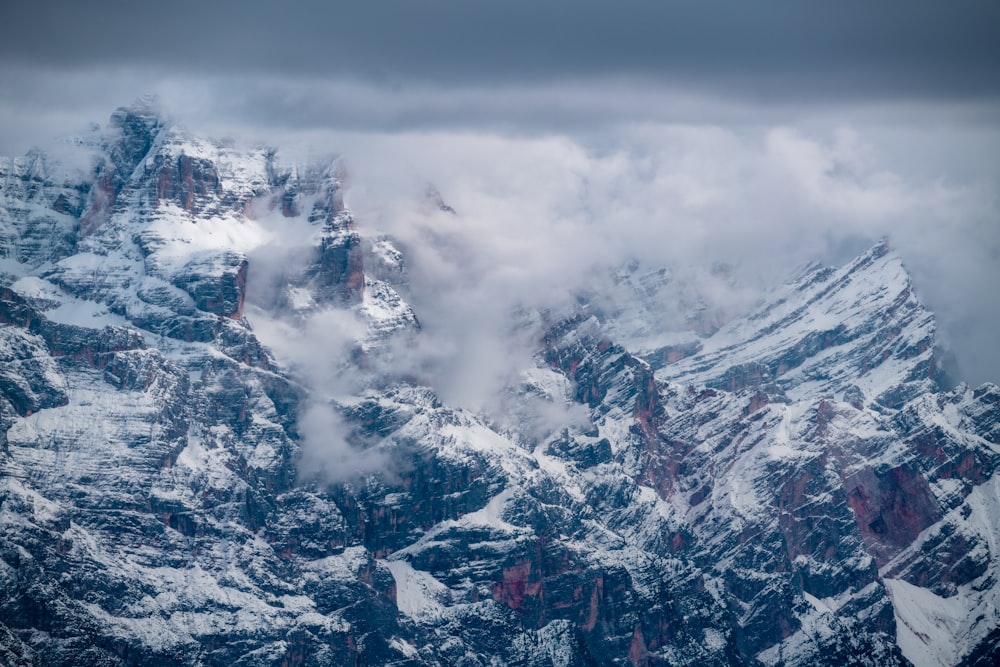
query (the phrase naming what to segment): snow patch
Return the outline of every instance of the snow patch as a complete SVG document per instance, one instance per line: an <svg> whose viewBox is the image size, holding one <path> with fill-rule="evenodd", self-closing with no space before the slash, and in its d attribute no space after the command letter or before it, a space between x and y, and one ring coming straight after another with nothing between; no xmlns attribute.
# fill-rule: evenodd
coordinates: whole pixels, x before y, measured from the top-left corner
<svg viewBox="0 0 1000 667"><path fill-rule="evenodd" d="M450 592L447 587L428 573L414 569L408 562L402 560L384 561L396 583L396 606L402 614L416 621L424 621L438 619L446 609L446 602L450 600Z"/></svg>
<svg viewBox="0 0 1000 667"><path fill-rule="evenodd" d="M968 615L962 600L957 597L943 598L926 589L914 585L900 579L884 579L885 584L893 603L897 626L897 642L905 657L917 667L950 667L958 663L961 656L956 637L967 633Z"/></svg>

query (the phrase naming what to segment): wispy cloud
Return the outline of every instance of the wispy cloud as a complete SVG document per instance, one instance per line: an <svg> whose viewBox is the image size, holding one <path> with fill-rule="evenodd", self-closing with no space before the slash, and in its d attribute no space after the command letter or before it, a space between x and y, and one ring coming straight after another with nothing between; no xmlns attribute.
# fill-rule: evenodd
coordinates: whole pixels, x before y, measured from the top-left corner
<svg viewBox="0 0 1000 667"><path fill-rule="evenodd" d="M851 97L842 103L828 95L774 99L717 88L684 87L641 75L568 77L546 82L509 80L498 83L377 80L307 73L190 72L150 65L103 71L13 64L0 68L0 86L20 93L0 100L0 146L14 154L54 134L75 132L146 91L159 93L178 120L196 132L273 144L289 162L335 152L343 155L351 175L348 198L362 233L389 232L405 246L411 271L411 297L425 331L423 346L396 357L432 381L442 394L468 408L487 409L516 374L531 364L532 330L511 328L510 313L520 308L555 308L629 260L674 268L731 312L742 308L797 265L813 259L840 262L881 236L889 236L914 275L918 291L940 318L942 338L955 349L964 377L971 382L1000 379L1000 358L992 339L1000 324L992 288L1000 282L1000 135L996 100L989 97ZM413 201L432 182L459 215L420 209ZM739 290L705 270L719 260L732 266ZM680 314L676 304L662 303L664 327ZM285 333L309 350L308 332ZM254 257L258 269L282 258Z"/></svg>
<svg viewBox="0 0 1000 667"><path fill-rule="evenodd" d="M461 369L477 378L502 375L503 364L522 358L506 323L516 307L546 309L567 302L577 291L610 275L611 269L633 259L693 275L719 261L729 264L739 290L719 281L711 297L737 310L806 261L842 262L881 236L889 236L913 273L918 290L941 317L944 341L954 347L967 379L974 382L1000 378L1000 363L987 340L1000 318L987 293L1000 276L1000 215L995 184L919 180L907 177L882 164L877 147L867 142L863 132L845 127L820 137L788 126L751 131L715 126L644 125L623 127L600 149L566 136L516 137L482 133L419 133L367 136L349 152L356 188L347 196L362 225L383 228L402 240L411 257L413 299L427 331L454 362L456 395L471 396ZM412 201L419 178L434 182L458 214L416 211Z"/></svg>

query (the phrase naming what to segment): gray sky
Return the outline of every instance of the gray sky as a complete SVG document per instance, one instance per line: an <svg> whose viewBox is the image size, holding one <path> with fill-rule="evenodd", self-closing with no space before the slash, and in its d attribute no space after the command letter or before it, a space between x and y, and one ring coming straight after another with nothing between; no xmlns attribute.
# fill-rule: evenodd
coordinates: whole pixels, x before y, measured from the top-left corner
<svg viewBox="0 0 1000 667"><path fill-rule="evenodd" d="M462 0L294 1L283 3L179 0L166 4L120 0L86 3L69 0L0 3L0 152L22 147L35 128L92 112L106 118L107 110L145 92L158 92L186 118L212 118L228 124L397 131L433 127L485 127L517 131L582 129L622 121L783 123L832 110L882 107L930 110L935 122L997 123L1000 89L1000 5L992 0L946 0L811 2L791 0L677 2L668 0L515 0L484 2Z"/></svg>
<svg viewBox="0 0 1000 667"><path fill-rule="evenodd" d="M430 179L466 217L454 230L472 263L458 268L426 251L441 272L423 271L442 322L470 319L462 292L441 295L457 274L472 272L476 303L503 303L578 271L581 256L593 260L613 246L619 257L641 254L651 262L734 260L746 268L746 276L820 256L830 259L886 233L905 257L922 295L939 316L943 337L957 349L964 376L971 381L1000 380L1000 301L994 294L1000 274L1000 4L993 0L741 1L662 2L387 0L360 2L66 2L0 2L0 155L13 155L108 118L113 109L147 93L158 93L178 120L196 131L269 141L286 153L332 150L346 154L356 174L352 199L362 224L380 224L419 242L398 203Z"/></svg>
<svg viewBox="0 0 1000 667"><path fill-rule="evenodd" d="M504 2L470 2L463 0L380 0L372 2L172 2L168 5L120 0L94 3L53 1L5 3L0 11L0 58L60 68L143 65L196 74L215 72L339 77L386 82L514 83L623 75L784 97L994 95L997 91L997 65L1000 60L1000 6L989 0L917 0L905 3L883 0L824 3L789 0L705 0L696 3L649 0L598 2L591 0L508 0Z"/></svg>

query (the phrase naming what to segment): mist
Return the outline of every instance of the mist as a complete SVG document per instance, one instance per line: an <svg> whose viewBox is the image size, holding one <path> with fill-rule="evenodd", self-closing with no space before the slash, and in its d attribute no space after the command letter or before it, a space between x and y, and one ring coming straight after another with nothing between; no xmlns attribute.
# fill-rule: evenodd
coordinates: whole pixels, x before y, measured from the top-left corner
<svg viewBox="0 0 1000 667"><path fill-rule="evenodd" d="M606 289L614 269L632 261L649 268L669 267L677 282L697 286L701 296L730 315L742 313L808 261L842 264L885 236L902 257L923 302L938 315L940 342L957 356L962 379L973 384L1000 379L1000 364L991 339L1000 326L1000 309L991 292L1000 279L1000 214L995 183L917 178L891 169L863 132L844 126L822 135L784 126L750 130L711 126L645 124L620 128L599 147L569 136L515 137L486 133L413 133L356 137L346 157L353 181L347 197L361 228L389 232L405 248L410 268L412 300L433 350L446 350L455 370L438 379L443 390L468 399L494 393L474 385L509 376L511 369L530 363L531 335L520 341L511 334L510 313L523 309L542 311L566 305L587 288ZM455 213L415 205L422 182L432 182ZM710 268L726 265L726 280L714 279ZM665 316L659 325L681 329L685 324ZM663 302L663 312L681 315L675 304Z"/></svg>
<svg viewBox="0 0 1000 667"><path fill-rule="evenodd" d="M0 69L0 83L23 94L0 100L0 153L16 155L59 135L73 137L141 94L156 91L174 119L195 134L275 147L284 164L312 163L338 154L348 174L345 198L361 235L373 239L388 233L403 252L410 277L404 293L422 325L419 337L386 348L372 366L422 380L448 404L482 414L499 425L520 419L532 440L563 423L582 423L558 395L543 393L520 402L511 398L535 369L542 312L553 317L600 293L608 308L628 308L630 295L614 278L624 266L669 270L672 282L644 317L648 335L690 329L684 313L699 298L725 318L743 313L809 261L840 265L886 236L911 273L918 296L937 316L939 342L957 358L959 379L974 385L1000 379L1000 357L994 339L1000 328L1000 303L992 292L1000 282L1000 133L995 96L880 97L851 94L843 102L832 92L771 100L726 90L679 86L654 78L616 77L450 84L424 80L403 83L310 75L189 73L166 69L68 70L14 64ZM386 463L349 443L349 429L336 414L339 400L363 389L368 379L343 370L362 324L350 313L321 311L295 323L269 318L261 304L247 313L260 338L314 394L299 425L310 470L321 460L338 461L321 475L332 482ZM304 220L265 220L272 228L272 243L251 253L250 301L265 301L285 265L295 265L308 251L313 231ZM431 185L453 211L443 210L424 196Z"/></svg>
<svg viewBox="0 0 1000 667"><path fill-rule="evenodd" d="M345 198L361 235L373 240L387 233L403 253L409 280L403 291L422 325L419 335L374 353L369 372L389 377L413 377L433 388L447 405L470 410L531 443L567 425L584 425L587 418L567 405L564 390L520 391L533 381L543 320L571 312L585 295L602 295L610 308L628 308L635 300L615 279L624 265L668 269L672 280L652 308L639 314L653 335L689 330L690 301L698 299L725 318L743 314L808 262L841 265L886 236L911 272L918 295L939 319L939 343L957 357L959 379L974 385L1000 378L993 336L1000 327L1000 309L991 291L1000 281L1000 214L995 183L928 177L896 170L876 140L869 141L865 130L842 126L823 133L789 126L753 127L646 123L621 125L595 141L567 134L516 135L491 131L310 134L305 145L292 142L286 161L337 149L347 175ZM352 368L349 360L364 325L350 310L319 310L294 323L249 317L260 337L310 388L314 397L300 420L305 466L330 482L389 467L388 460L348 444L348 428L336 414L336 403L376 381ZM259 285L279 279L281 267L298 264L312 241L305 220L276 219L264 224L281 225L281 241L251 255L251 303L260 296ZM425 197L429 186L440 195L441 202Z"/></svg>

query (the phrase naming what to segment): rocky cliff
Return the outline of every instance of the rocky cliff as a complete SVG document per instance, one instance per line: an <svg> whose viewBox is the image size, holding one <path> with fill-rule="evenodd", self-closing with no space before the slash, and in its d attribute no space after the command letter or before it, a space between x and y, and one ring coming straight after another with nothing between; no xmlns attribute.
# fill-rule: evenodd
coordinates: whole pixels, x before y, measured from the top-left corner
<svg viewBox="0 0 1000 667"><path fill-rule="evenodd" d="M0 660L11 665L936 665L986 665L1000 659L1000 387L953 385L943 368L932 315L919 302L899 257L883 242L841 268L813 267L773 292L756 311L727 321L699 310L681 345L643 347L626 334L650 307L640 297L608 311L581 300L575 312L541 314L535 364L506 390L507 420L448 405L408 369L395 369L392 355L421 338L418 316L406 302L405 254L390 239L358 230L345 201L339 164L286 165L268 148L247 149L188 136L145 102L114 112L107 128L77 142L95 157L85 170L70 170L40 152L0 163ZM309 355L285 356L261 342L265 331L344 345L335 367L317 370ZM539 431L531 421L539 413L566 415L565 424ZM637 281L645 289L671 289L668 272ZM330 413L329 448L314 423L317 409ZM340 376L336 393L314 379L319 371ZM349 320L347 343L330 325Z"/></svg>

